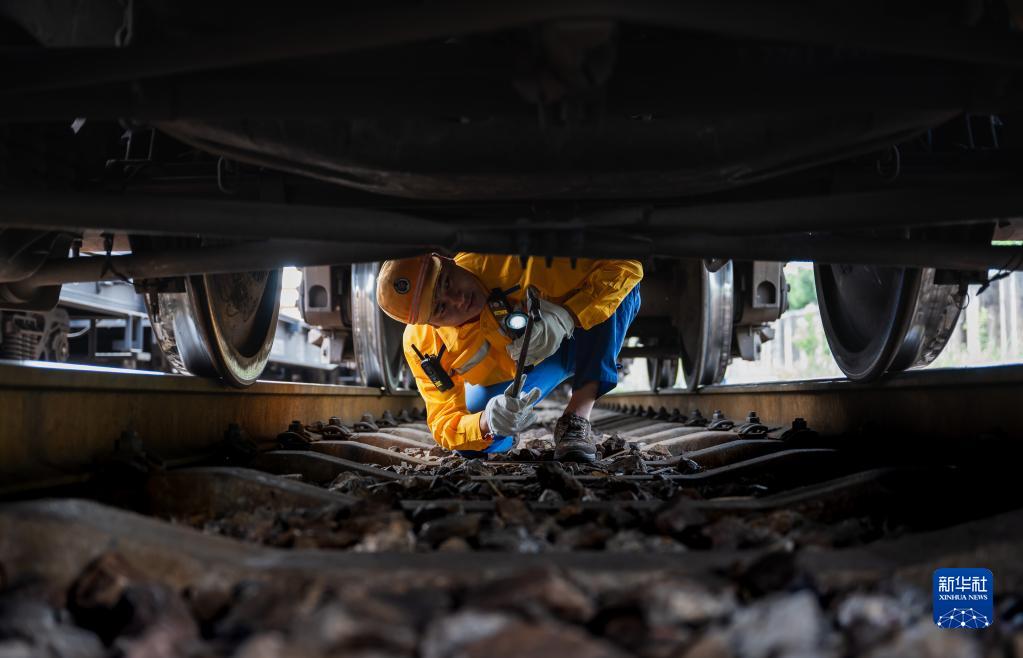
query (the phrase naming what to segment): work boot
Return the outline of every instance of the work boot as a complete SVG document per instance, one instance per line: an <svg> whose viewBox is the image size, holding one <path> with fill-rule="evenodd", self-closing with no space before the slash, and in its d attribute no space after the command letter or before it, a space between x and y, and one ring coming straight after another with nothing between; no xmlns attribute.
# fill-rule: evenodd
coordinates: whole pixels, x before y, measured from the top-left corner
<svg viewBox="0 0 1023 658"><path fill-rule="evenodd" d="M596 460L596 447L592 439L591 424L589 420L571 413L567 413L558 419L554 429L555 459L559 461L590 462Z"/></svg>

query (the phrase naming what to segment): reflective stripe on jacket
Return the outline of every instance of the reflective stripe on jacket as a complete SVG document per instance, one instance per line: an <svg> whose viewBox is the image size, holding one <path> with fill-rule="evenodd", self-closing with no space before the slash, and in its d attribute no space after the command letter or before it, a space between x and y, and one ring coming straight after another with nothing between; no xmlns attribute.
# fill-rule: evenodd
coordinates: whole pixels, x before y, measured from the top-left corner
<svg viewBox="0 0 1023 658"><path fill-rule="evenodd" d="M403 342L405 354L427 408L427 421L437 442L446 449L481 450L487 446L479 427L480 413L470 414L466 409L464 384L489 385L513 379L516 367L505 348L512 341L504 335L490 309L486 306L477 319L457 327L434 327L427 325L408 325L404 332ZM622 300L643 277L642 265L637 261L578 259L573 269L569 258L555 258L548 267L544 258L529 258L524 269L518 256L508 256L461 253L454 258L458 265L476 275L489 291L495 288L506 290L517 285L521 288L507 296L511 304L518 308L529 285L535 286L543 298L562 305L573 314L577 327L588 329L610 318ZM439 354L442 346L447 347L440 361L455 383L451 390L440 392L424 373L412 348L413 343L424 354Z"/></svg>

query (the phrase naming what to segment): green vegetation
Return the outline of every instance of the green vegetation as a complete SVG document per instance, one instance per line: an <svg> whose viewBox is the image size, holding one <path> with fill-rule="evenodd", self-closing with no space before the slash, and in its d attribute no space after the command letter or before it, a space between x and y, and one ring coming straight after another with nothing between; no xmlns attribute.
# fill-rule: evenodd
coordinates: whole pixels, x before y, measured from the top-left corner
<svg viewBox="0 0 1023 658"><path fill-rule="evenodd" d="M816 304L817 300L813 270L808 268L807 269L787 270L786 275L789 286L788 301L790 310L797 310L806 306L811 303Z"/></svg>

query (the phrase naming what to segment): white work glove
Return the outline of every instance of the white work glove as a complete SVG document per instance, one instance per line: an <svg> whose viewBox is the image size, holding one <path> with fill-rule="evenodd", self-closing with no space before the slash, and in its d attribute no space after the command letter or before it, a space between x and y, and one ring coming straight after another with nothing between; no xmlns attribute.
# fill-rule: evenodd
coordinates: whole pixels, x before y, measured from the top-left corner
<svg viewBox="0 0 1023 658"><path fill-rule="evenodd" d="M563 307L540 298L538 302L539 318L534 322L528 348L527 365L535 365L556 352L565 338L571 338L574 328L574 321L569 311ZM507 348L509 354L516 363L521 353L525 336L523 335L512 342Z"/></svg>
<svg viewBox="0 0 1023 658"><path fill-rule="evenodd" d="M512 382L508 387L503 395L495 396L488 401L484 412L487 423L491 432L496 435L503 436L513 436L539 420L536 414L531 407L540 399L541 393L540 388L534 388L524 397L516 398L511 395L514 386Z"/></svg>

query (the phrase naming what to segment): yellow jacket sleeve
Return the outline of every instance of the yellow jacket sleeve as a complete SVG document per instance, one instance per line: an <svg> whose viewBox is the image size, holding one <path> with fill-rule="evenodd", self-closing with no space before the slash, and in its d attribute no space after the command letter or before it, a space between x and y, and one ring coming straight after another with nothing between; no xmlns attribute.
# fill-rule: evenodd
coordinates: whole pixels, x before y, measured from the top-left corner
<svg viewBox="0 0 1023 658"><path fill-rule="evenodd" d="M588 329L606 320L613 315L621 302L642 278L643 270L640 262L633 260L597 260L581 283L579 289L564 302L564 306L571 311L583 329Z"/></svg>
<svg viewBox="0 0 1023 658"><path fill-rule="evenodd" d="M466 406L464 381L459 375L452 373L453 388L442 393L425 374L416 356L406 340L405 347L405 356L415 377L419 392L426 405L427 421L436 442L447 450L482 450L492 443L484 439L479 425L482 412L469 413Z"/></svg>

